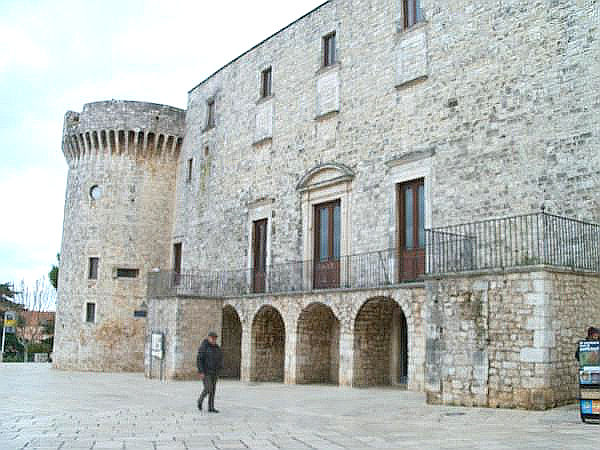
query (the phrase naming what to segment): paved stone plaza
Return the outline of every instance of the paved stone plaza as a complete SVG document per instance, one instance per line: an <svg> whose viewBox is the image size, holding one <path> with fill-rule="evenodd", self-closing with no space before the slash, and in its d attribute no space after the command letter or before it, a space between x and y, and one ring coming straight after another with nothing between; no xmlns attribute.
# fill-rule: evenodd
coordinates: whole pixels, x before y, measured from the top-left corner
<svg viewBox="0 0 600 450"><path fill-rule="evenodd" d="M544 412L428 406L422 394L390 389L356 389L327 386L309 386L274 384L246 384L235 381L222 381L218 387L217 406L222 412L217 415L198 412L195 405L199 382L162 382L143 378L142 374L77 373L53 370L47 364L2 364L0 368L0 449L221 449L360 449L383 448L403 449L430 448L476 448L495 449L538 448L542 449L595 448L600 440L600 426L580 423L577 408L573 405Z"/></svg>

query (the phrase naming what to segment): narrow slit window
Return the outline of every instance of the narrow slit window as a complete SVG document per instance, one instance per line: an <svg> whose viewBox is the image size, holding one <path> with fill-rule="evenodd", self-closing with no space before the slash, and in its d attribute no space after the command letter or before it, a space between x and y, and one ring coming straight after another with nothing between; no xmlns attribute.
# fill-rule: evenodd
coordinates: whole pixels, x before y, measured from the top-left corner
<svg viewBox="0 0 600 450"><path fill-rule="evenodd" d="M194 159L190 158L187 163L187 180L186 178L187 183L191 183L192 177L193 164L193 160Z"/></svg>
<svg viewBox="0 0 600 450"><path fill-rule="evenodd" d="M87 303L86 306L86 322L90 323L94 323L95 321L95 303Z"/></svg>
<svg viewBox="0 0 600 450"><path fill-rule="evenodd" d="M139 274L139 269L123 268L117 268L116 273L117 278L137 278Z"/></svg>
<svg viewBox="0 0 600 450"><path fill-rule="evenodd" d="M264 98L272 96L272 68L270 67L267 69L262 71L261 76L261 97Z"/></svg>
<svg viewBox="0 0 600 450"><path fill-rule="evenodd" d="M97 257L90 257L89 260L88 275L88 279L93 280L97 280L98 278L98 274L99 258Z"/></svg>
<svg viewBox="0 0 600 450"><path fill-rule="evenodd" d="M336 36L335 32L326 35L323 39L323 66L330 66L336 64Z"/></svg>
<svg viewBox="0 0 600 450"><path fill-rule="evenodd" d="M215 101L214 99L210 99L207 103L207 128L214 128L215 126Z"/></svg>

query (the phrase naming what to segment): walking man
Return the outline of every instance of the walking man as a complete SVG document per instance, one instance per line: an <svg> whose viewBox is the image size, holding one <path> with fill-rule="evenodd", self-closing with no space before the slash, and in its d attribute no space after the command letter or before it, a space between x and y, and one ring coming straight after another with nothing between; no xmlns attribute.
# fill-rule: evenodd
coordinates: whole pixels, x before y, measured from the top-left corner
<svg viewBox="0 0 600 450"><path fill-rule="evenodd" d="M217 344L217 334L212 330L202 343L198 351L197 358L197 367L204 385L204 388L197 402L198 409L202 411L204 398L208 395L208 411L214 413L220 412L214 408L214 402L216 385L219 372L223 367L223 354L221 349Z"/></svg>

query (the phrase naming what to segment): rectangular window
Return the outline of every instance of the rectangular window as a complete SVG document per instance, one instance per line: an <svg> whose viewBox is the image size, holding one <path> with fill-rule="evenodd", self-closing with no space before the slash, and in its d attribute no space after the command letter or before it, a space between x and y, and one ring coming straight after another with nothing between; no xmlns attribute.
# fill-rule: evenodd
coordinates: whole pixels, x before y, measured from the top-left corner
<svg viewBox="0 0 600 450"><path fill-rule="evenodd" d="M414 25L419 22L420 10L420 0L402 0L403 8L403 21L404 29L410 28Z"/></svg>
<svg viewBox="0 0 600 450"><path fill-rule="evenodd" d="M261 72L261 97L264 98L272 96L272 68L271 67Z"/></svg>
<svg viewBox="0 0 600 450"><path fill-rule="evenodd" d="M215 126L215 99L211 99L207 101L207 127L208 129L216 127Z"/></svg>
<svg viewBox="0 0 600 450"><path fill-rule="evenodd" d="M86 322L93 323L95 322L95 303L87 303L86 306Z"/></svg>
<svg viewBox="0 0 600 450"><path fill-rule="evenodd" d="M335 32L327 35L323 38L323 66L328 66L332 65L336 63L336 51Z"/></svg>
<svg viewBox="0 0 600 450"><path fill-rule="evenodd" d="M98 274L99 258L97 257L92 257L90 258L89 258L88 279L93 280L97 280L98 278Z"/></svg>
<svg viewBox="0 0 600 450"><path fill-rule="evenodd" d="M176 243L173 247L173 271L176 273L181 273L182 261L182 244L180 243Z"/></svg>
<svg viewBox="0 0 600 450"><path fill-rule="evenodd" d="M192 177L193 163L193 159L188 159L187 168L187 177L186 181L187 183L191 183Z"/></svg>
<svg viewBox="0 0 600 450"><path fill-rule="evenodd" d="M179 285L181 281L182 256L182 243L177 243L173 245L173 281L175 285Z"/></svg>
<svg viewBox="0 0 600 450"><path fill-rule="evenodd" d="M116 276L119 278L137 278L139 274L139 269L120 268L116 268Z"/></svg>

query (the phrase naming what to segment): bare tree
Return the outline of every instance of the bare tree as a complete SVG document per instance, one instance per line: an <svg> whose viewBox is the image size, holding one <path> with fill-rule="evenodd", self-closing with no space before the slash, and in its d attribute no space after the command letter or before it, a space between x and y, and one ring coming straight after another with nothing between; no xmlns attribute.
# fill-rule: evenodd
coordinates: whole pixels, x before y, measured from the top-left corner
<svg viewBox="0 0 600 450"><path fill-rule="evenodd" d="M19 290L15 296L15 302L23 306L24 310L18 313L17 327L17 338L24 348L24 361L27 362L28 358L28 349L29 345L40 341L41 337L47 334L48 326L47 312L55 305L55 291L46 278L37 279L32 285L27 285L24 280L21 281Z"/></svg>
<svg viewBox="0 0 600 450"><path fill-rule="evenodd" d="M24 280L21 280L19 289L14 298L15 302L21 305L26 309L30 311L48 311L54 307L55 301L55 292L45 276L33 282L33 285L26 284Z"/></svg>

